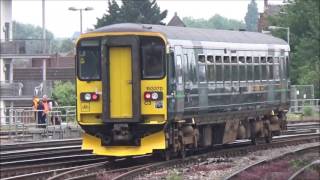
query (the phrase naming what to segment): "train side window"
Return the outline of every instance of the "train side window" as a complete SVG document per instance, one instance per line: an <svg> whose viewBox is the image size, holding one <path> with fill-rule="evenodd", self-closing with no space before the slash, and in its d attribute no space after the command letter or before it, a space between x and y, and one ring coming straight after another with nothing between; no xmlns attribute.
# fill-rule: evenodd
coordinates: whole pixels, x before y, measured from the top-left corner
<svg viewBox="0 0 320 180"><path fill-rule="evenodd" d="M232 77L232 81L238 81L239 77L239 73L238 75L239 71L238 66L237 65L233 65L231 66L232 70L231 68Z"/></svg>
<svg viewBox="0 0 320 180"><path fill-rule="evenodd" d="M260 68L259 61L259 57L254 57L254 80L256 81L260 81Z"/></svg>
<svg viewBox="0 0 320 180"><path fill-rule="evenodd" d="M274 57L274 74L273 79L278 80L280 79L280 74L279 61L279 57Z"/></svg>
<svg viewBox="0 0 320 180"><path fill-rule="evenodd" d="M224 73L224 79L223 77L224 81L231 81L231 68L230 64L224 64L224 71L223 69Z"/></svg>
<svg viewBox="0 0 320 180"><path fill-rule="evenodd" d="M190 59L189 61L188 56L187 54L184 54L183 69L184 74L184 78L185 82L188 82L192 80L189 78L190 68L191 70L190 65L190 61L189 63Z"/></svg>
<svg viewBox="0 0 320 180"><path fill-rule="evenodd" d="M223 63L230 63L230 59L229 56L224 56L223 61Z"/></svg>
<svg viewBox="0 0 320 180"><path fill-rule="evenodd" d="M212 55L208 55L207 58L207 62L212 63L214 63L214 59Z"/></svg>
<svg viewBox="0 0 320 180"><path fill-rule="evenodd" d="M222 64L216 64L216 81L223 81L223 73L222 75L223 71L222 68Z"/></svg>
<svg viewBox="0 0 320 180"><path fill-rule="evenodd" d="M165 63L164 59L165 55L165 48L164 43L161 39L153 37L144 37L142 38L141 39L141 51L143 68L142 71L143 78L148 79L158 79L163 77L165 72L165 67L164 69Z"/></svg>
<svg viewBox="0 0 320 180"><path fill-rule="evenodd" d="M231 63L237 63L237 57L236 56L232 56L231 59Z"/></svg>
<svg viewBox="0 0 320 180"><path fill-rule="evenodd" d="M271 80L274 78L273 75L273 57L268 57L267 60L269 71L269 75L268 79Z"/></svg>
<svg viewBox="0 0 320 180"><path fill-rule="evenodd" d="M196 83L197 82L196 67L196 62L195 57L193 53L191 53L190 58L190 63L189 61L190 65L189 77L190 81L191 79L193 83Z"/></svg>
<svg viewBox="0 0 320 180"><path fill-rule="evenodd" d="M182 84L183 83L182 74L183 74L182 69L182 59L181 55L177 55L176 58L176 75L178 84Z"/></svg>
<svg viewBox="0 0 320 180"><path fill-rule="evenodd" d="M205 55L198 55L198 61L201 63L205 63Z"/></svg>
<svg viewBox="0 0 320 180"><path fill-rule="evenodd" d="M222 59L221 56L216 56L215 58L215 62L218 63L222 63Z"/></svg>
<svg viewBox="0 0 320 180"><path fill-rule="evenodd" d="M210 64L207 66L208 70L207 68L208 77L208 81L211 81L209 82L215 81L215 74L214 65L212 64Z"/></svg>
<svg viewBox="0 0 320 180"><path fill-rule="evenodd" d="M246 63L252 63L252 57L246 57Z"/></svg>
<svg viewBox="0 0 320 180"><path fill-rule="evenodd" d="M242 56L240 56L239 59L239 64L244 64L245 62L245 58Z"/></svg>
<svg viewBox="0 0 320 180"><path fill-rule="evenodd" d="M280 76L282 79L286 79L285 75L286 77L286 68L285 61L284 57L280 57L280 68L281 66L280 72Z"/></svg>
<svg viewBox="0 0 320 180"><path fill-rule="evenodd" d="M100 59L101 50L100 45L100 41L98 40L81 40L78 46L77 58L78 58L77 62L78 66L78 73L79 79L84 80L98 80L101 78Z"/></svg>
<svg viewBox="0 0 320 180"><path fill-rule="evenodd" d="M206 66L202 64L201 63L198 67L199 77L199 82L206 82Z"/></svg>
<svg viewBox="0 0 320 180"><path fill-rule="evenodd" d="M244 56L240 56L239 59L239 63L238 61L239 65L239 80L242 81L246 81L246 69L245 64L246 66L245 62L245 58Z"/></svg>

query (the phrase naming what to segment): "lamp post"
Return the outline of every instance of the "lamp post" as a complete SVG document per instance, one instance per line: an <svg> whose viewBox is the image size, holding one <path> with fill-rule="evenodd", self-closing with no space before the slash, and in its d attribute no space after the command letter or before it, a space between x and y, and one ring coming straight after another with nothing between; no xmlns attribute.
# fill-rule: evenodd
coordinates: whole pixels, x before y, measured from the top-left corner
<svg viewBox="0 0 320 180"><path fill-rule="evenodd" d="M290 46L290 27L286 27L272 26L267 27L270 29L286 29L287 31L287 42Z"/></svg>
<svg viewBox="0 0 320 180"><path fill-rule="evenodd" d="M82 34L82 11L89 11L94 9L91 7L81 8L69 7L68 10L73 11L80 11L80 34Z"/></svg>

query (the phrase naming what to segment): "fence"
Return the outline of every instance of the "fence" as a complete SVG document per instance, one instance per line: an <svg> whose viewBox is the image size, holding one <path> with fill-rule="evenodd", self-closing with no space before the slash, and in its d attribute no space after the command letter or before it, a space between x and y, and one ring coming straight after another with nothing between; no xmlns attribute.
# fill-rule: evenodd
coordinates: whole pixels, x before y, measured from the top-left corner
<svg viewBox="0 0 320 180"><path fill-rule="evenodd" d="M303 114L307 111L309 111L320 114L320 99L297 99L295 100L291 100L290 104L290 109L289 111L293 113L299 113Z"/></svg>
<svg viewBox="0 0 320 180"><path fill-rule="evenodd" d="M34 110L31 108L18 108L20 107L2 109L6 114L0 118L2 123L0 131L3 139L14 140L30 140L30 138L33 140L45 139L46 138L54 139L71 138L80 137L81 131L79 126L75 120L76 114L75 106L66 106L62 107L54 107L49 111L45 123L39 123L38 119L38 115L41 115L43 111Z"/></svg>

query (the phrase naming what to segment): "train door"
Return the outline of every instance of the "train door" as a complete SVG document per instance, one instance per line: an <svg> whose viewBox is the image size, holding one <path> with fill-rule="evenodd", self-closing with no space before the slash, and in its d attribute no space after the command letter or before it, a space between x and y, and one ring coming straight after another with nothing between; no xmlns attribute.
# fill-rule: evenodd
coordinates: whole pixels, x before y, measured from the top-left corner
<svg viewBox="0 0 320 180"><path fill-rule="evenodd" d="M132 71L131 66L132 62L131 53L131 47L111 47L109 50L110 57L109 61L110 73L110 118L132 118Z"/></svg>
<svg viewBox="0 0 320 180"><path fill-rule="evenodd" d="M104 122L139 122L141 114L140 102L141 100L141 88L140 63L139 52L140 48L139 38L135 36L128 36L118 37L105 37L102 42L103 46L102 71L102 85L103 114L102 118Z"/></svg>
<svg viewBox="0 0 320 180"><path fill-rule="evenodd" d="M182 117L184 110L184 86L183 67L183 50L181 46L175 46L175 63L176 81L176 86L175 103L176 101L175 108L178 116Z"/></svg>

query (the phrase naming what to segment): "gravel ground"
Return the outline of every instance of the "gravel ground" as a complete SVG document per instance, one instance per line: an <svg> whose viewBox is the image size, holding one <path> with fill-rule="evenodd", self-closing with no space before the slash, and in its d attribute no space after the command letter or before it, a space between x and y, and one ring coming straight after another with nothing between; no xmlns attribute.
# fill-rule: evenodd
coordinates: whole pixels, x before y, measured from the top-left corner
<svg viewBox="0 0 320 180"><path fill-rule="evenodd" d="M202 179L206 180L206 179L210 180L215 179L216 180L224 179L233 173L238 171L244 168L249 165L253 164L259 161L266 159L270 159L281 154L307 147L313 146L319 144L319 142L315 142L317 143L312 143L304 144L293 146L268 150L257 151L250 154L244 157L224 158L210 158L203 162L198 162L194 164L187 167L181 168L175 168L160 170L146 175L142 177L136 179L142 180L153 179L158 180L163 179L178 180L182 179L191 180Z"/></svg>

